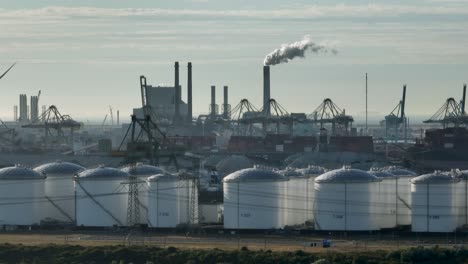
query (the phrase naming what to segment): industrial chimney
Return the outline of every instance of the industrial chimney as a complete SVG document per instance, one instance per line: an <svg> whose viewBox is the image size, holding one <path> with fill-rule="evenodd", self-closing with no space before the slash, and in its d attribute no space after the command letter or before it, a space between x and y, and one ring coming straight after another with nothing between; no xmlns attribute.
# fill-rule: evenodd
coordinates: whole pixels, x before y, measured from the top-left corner
<svg viewBox="0 0 468 264"><path fill-rule="evenodd" d="M229 117L229 111L228 96L228 86L224 86L224 94L223 111L223 117L226 119L230 118Z"/></svg>
<svg viewBox="0 0 468 264"><path fill-rule="evenodd" d="M187 108L188 106L187 115L187 122L190 123L191 123L192 119L192 114L193 116L192 109L192 63L190 62L188 62L187 68L188 66L187 83Z"/></svg>
<svg viewBox="0 0 468 264"><path fill-rule="evenodd" d="M180 100L181 96L180 94L179 75L179 64L176 60L175 65L175 82L174 86L175 90L174 103L175 110L174 119L177 121L181 120L180 119Z"/></svg>
<svg viewBox="0 0 468 264"><path fill-rule="evenodd" d="M216 93L215 86L211 86L211 96L210 113L210 114L213 119L216 115Z"/></svg>
<svg viewBox="0 0 468 264"><path fill-rule="evenodd" d="M267 116L271 115L270 114L270 68L269 66L264 66L263 69L263 82L264 86L263 93L263 113Z"/></svg>

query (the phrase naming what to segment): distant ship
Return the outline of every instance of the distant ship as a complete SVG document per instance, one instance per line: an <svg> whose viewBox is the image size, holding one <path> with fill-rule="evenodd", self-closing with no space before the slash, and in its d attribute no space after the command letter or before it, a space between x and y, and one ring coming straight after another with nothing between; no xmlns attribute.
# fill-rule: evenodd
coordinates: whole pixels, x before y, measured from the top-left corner
<svg viewBox="0 0 468 264"><path fill-rule="evenodd" d="M430 129L426 131L424 140L415 144L415 145L407 150L405 159L409 166L423 171L444 170L456 169L468 170L468 129L464 127L448 127L450 128L438 129Z"/></svg>

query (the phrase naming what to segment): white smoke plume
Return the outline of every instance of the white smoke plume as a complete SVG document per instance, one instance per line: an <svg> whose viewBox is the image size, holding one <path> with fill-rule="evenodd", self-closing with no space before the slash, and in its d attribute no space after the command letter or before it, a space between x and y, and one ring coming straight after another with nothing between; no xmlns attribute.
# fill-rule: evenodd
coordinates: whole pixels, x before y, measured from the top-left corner
<svg viewBox="0 0 468 264"><path fill-rule="evenodd" d="M339 52L334 48L330 48L324 45L318 44L312 41L309 36L304 36L304 38L300 41L288 44L283 44L280 48L275 50L267 55L264 60L264 65L274 65L283 63L287 63L297 57L304 58L308 50L314 53L326 53L330 52L336 55Z"/></svg>

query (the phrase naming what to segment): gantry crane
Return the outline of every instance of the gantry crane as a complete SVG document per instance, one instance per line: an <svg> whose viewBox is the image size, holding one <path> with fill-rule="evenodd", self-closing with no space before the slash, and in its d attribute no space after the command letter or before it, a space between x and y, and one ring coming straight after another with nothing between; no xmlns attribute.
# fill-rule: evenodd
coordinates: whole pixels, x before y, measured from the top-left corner
<svg viewBox="0 0 468 264"><path fill-rule="evenodd" d="M439 123L445 128L451 125L456 127L468 124L468 117L465 110L466 88L466 83L463 88L463 92L461 101L457 102L454 98L448 98L442 106L438 110L430 119L424 121L424 123Z"/></svg>
<svg viewBox="0 0 468 264"><path fill-rule="evenodd" d="M407 138L407 119L405 114L406 94L406 84L403 87L403 93L402 98L397 105L392 111L389 115L385 116L385 120L383 121L385 124L385 137L387 138L391 137L390 134L392 130L394 134L392 138L398 141L401 128L403 128L404 134L404 140L408 139Z"/></svg>
<svg viewBox="0 0 468 264"><path fill-rule="evenodd" d="M307 117L315 123L320 125L320 129L324 130L326 124L331 124L332 135L348 135L350 127L351 127L354 120L352 116L346 115L345 110L338 107L330 98L327 98Z"/></svg>

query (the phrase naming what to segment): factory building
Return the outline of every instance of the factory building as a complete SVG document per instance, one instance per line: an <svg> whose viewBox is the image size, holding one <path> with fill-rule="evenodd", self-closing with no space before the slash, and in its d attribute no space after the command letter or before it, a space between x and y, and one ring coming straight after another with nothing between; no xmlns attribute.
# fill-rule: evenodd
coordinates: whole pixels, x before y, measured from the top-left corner
<svg viewBox="0 0 468 264"><path fill-rule="evenodd" d="M174 89L174 86L153 86L147 85L147 103L151 108L156 116L162 119L173 120L175 116L176 108L176 89ZM188 108L186 103L179 98L178 100L180 109L180 115L186 116L188 112ZM133 110L133 114L139 118L143 118L143 108L137 108ZM178 89L181 89L180 85Z"/></svg>

